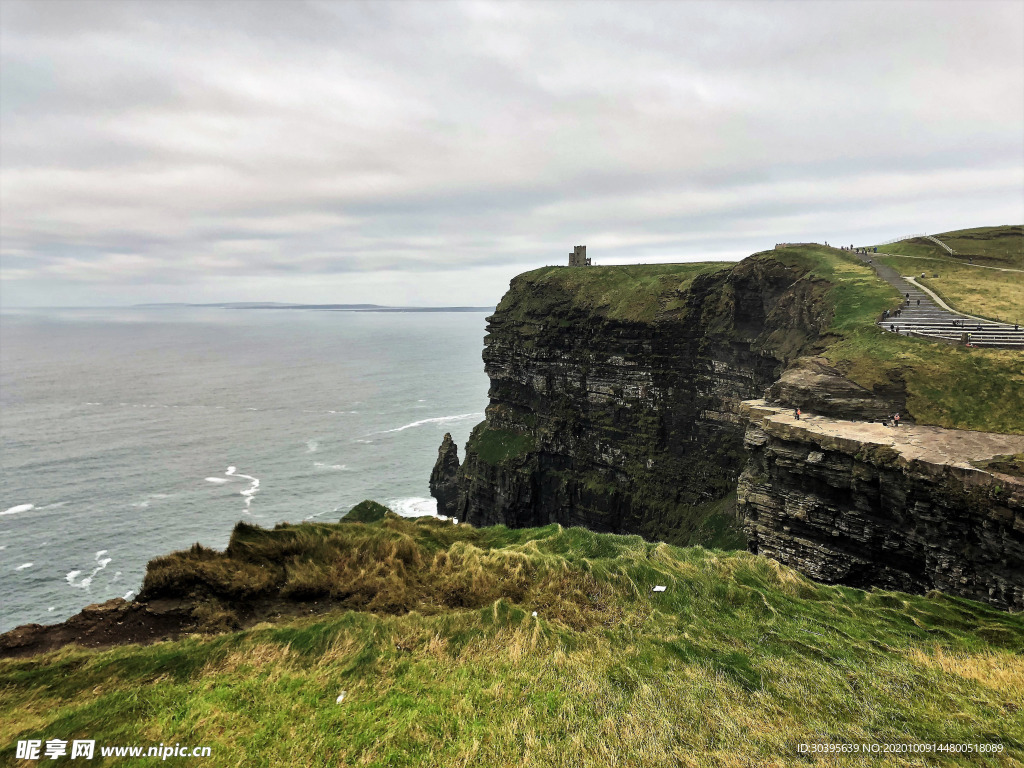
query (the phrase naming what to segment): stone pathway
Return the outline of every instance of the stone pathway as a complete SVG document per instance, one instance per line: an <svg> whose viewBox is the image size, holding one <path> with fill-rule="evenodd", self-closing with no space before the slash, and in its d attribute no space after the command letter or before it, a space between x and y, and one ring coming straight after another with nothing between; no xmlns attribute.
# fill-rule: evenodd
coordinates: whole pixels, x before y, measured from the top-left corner
<svg viewBox="0 0 1024 768"><path fill-rule="evenodd" d="M906 460L920 460L931 464L949 466L971 471L993 473L993 470L978 470L971 462L988 460L1000 456L1024 453L1024 436L951 429L910 424L893 427L878 423L845 420L807 413L797 421L793 409L770 405L764 400L742 401L741 412L753 423L767 422L791 430L799 430L811 437L830 438L836 441L836 446L855 450L863 446L886 446L895 449Z"/></svg>
<svg viewBox="0 0 1024 768"><path fill-rule="evenodd" d="M894 269L878 262L873 259L887 254L868 254L856 253L857 257L874 268L877 274L896 288L905 297L900 316L881 320L877 324L885 330L905 335L938 339L953 343L966 343L968 333L972 346L1010 348L1024 350L1024 326L1016 330L1013 325L978 318L951 310L947 307L938 305L931 294L914 282L914 278L904 278Z"/></svg>

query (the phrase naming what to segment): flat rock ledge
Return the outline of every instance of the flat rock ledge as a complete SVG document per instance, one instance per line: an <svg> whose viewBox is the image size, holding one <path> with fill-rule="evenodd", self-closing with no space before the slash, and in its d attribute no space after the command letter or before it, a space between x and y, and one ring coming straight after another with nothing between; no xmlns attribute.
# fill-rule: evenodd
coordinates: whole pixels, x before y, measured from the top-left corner
<svg viewBox="0 0 1024 768"><path fill-rule="evenodd" d="M744 442L751 457L739 481L737 507L752 550L791 566L819 581L920 593L935 589L1012 610L1024 610L1024 478L985 466L990 460L1024 453L1024 436L956 430L917 425L889 426L875 422L845 420L806 413L799 421L792 410L753 400L743 402L740 409L748 424Z"/></svg>

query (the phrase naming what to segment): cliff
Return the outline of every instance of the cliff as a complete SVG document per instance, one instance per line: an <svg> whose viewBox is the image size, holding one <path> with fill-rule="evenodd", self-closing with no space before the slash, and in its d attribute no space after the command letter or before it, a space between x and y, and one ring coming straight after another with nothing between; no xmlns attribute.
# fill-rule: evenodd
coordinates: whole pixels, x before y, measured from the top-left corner
<svg viewBox="0 0 1024 768"><path fill-rule="evenodd" d="M745 460L739 402L762 395L792 357L813 349L832 319L824 297L828 284L766 255L735 264L663 265L538 270L517 277L489 322L483 357L491 382L486 420L473 431L458 476L458 517L476 525L535 526L555 522L615 533L636 533L680 543L690 543L710 504L732 491Z"/></svg>
<svg viewBox="0 0 1024 768"><path fill-rule="evenodd" d="M742 403L764 398L788 412L796 407L835 421L879 422L898 411L906 424L943 433L1024 432L1024 357L1012 352L969 350L879 332L873 319L902 299L869 268L836 249L802 246L757 254L739 263L542 269L518 276L489 321L483 357L491 383L485 421L474 428L456 476L456 517L475 525L540 526L555 522L681 544L752 548L824 581L923 592L935 588L1019 611L1024 588L1018 479L969 464L1024 450L994 434L981 441L945 439L950 452L923 463L854 429L840 448L824 448L817 435L791 430L784 435L750 422L756 411Z"/></svg>
<svg viewBox="0 0 1024 768"><path fill-rule="evenodd" d="M738 483L738 506L751 550L793 567L819 581L920 593L935 589L1014 610L1024 610L1024 476L994 458L1024 453L1024 437L916 426L893 427L821 417L795 419L792 413L759 401L744 403L742 411L748 425L745 442L751 457Z"/></svg>

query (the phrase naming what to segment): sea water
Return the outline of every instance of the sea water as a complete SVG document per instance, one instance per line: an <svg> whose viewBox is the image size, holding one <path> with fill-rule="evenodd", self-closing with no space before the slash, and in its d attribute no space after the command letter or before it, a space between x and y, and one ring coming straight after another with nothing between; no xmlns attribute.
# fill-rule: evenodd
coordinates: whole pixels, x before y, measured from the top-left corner
<svg viewBox="0 0 1024 768"><path fill-rule="evenodd" d="M442 437L448 430L462 449L472 427L483 418L488 383L480 360L486 312L399 313L178 307L118 309L4 310L0 323L0 632L27 622L52 623L69 617L88 604L137 594L149 559L197 543L223 549L238 520L269 527L280 521L334 521L362 499L375 499L408 516L436 512L427 483Z"/></svg>

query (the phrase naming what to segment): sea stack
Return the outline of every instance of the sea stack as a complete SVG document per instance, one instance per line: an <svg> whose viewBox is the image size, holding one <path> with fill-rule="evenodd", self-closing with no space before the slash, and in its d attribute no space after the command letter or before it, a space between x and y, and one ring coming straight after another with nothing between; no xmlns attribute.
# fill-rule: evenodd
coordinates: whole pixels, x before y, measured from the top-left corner
<svg viewBox="0 0 1024 768"><path fill-rule="evenodd" d="M457 504L457 474L459 467L457 447L450 433L446 433L439 448L438 457L430 477L429 484L431 496L437 500L437 514L449 517L455 515Z"/></svg>

